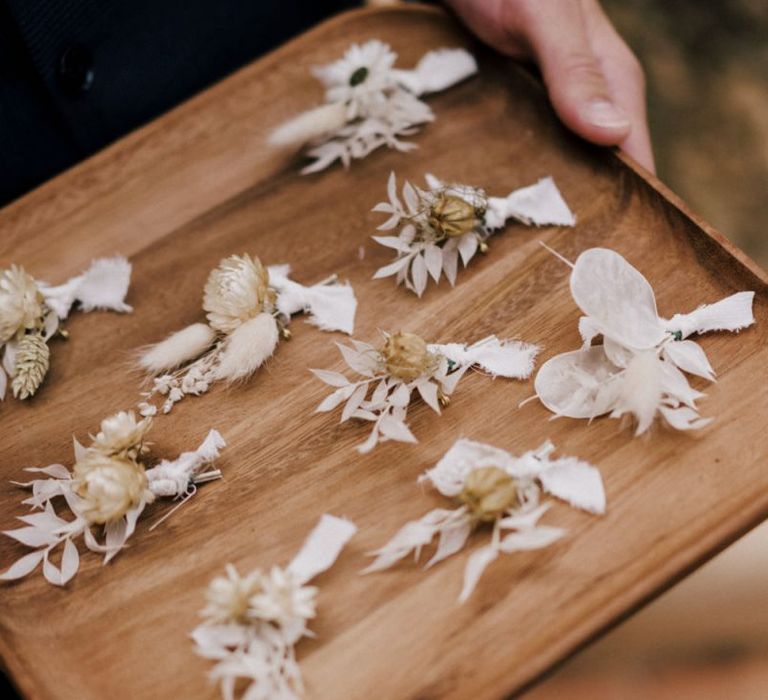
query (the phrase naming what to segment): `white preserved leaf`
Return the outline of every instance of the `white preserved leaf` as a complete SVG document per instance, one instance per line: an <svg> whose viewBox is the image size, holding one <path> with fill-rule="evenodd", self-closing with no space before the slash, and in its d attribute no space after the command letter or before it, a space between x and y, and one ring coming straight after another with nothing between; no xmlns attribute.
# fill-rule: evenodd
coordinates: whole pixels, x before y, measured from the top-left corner
<svg viewBox="0 0 768 700"><path fill-rule="evenodd" d="M403 442L412 443L416 443L417 440L405 423L389 415L383 416L378 425L380 433L388 439Z"/></svg>
<svg viewBox="0 0 768 700"><path fill-rule="evenodd" d="M469 598L476 587L479 580L488 565L498 558L498 550L490 544L474 552L469 558L465 567L464 576L464 581L462 589L458 599L459 603L464 603Z"/></svg>
<svg viewBox="0 0 768 700"><path fill-rule="evenodd" d="M426 287L428 277L427 276L427 266L423 255L418 254L412 259L411 270L411 274L414 290L419 297L421 297Z"/></svg>
<svg viewBox="0 0 768 700"><path fill-rule="evenodd" d="M67 539L64 545L61 567L61 585L64 585L76 574L79 567L79 556L77 548L71 540Z"/></svg>
<svg viewBox="0 0 768 700"><path fill-rule="evenodd" d="M368 390L368 384L361 384L354 389L343 410L340 422L344 422L348 420L360 406L365 397Z"/></svg>
<svg viewBox="0 0 768 700"><path fill-rule="evenodd" d="M330 386L341 387L347 386L350 382L344 375L338 372L318 369L311 369L310 371L319 379Z"/></svg>
<svg viewBox="0 0 768 700"><path fill-rule="evenodd" d="M45 549L41 549L23 556L19 559L4 572L0 576L0 580L10 581L22 578L32 572L39 564L42 561L46 551Z"/></svg>

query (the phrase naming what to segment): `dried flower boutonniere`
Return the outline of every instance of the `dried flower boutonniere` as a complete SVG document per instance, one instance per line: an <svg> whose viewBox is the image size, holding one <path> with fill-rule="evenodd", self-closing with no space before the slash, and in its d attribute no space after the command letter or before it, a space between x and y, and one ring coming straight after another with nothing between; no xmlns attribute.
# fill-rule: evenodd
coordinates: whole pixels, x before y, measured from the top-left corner
<svg viewBox="0 0 768 700"><path fill-rule="evenodd" d="M536 346L518 341L504 340L491 336L471 345L461 343L429 344L416 334L399 332L394 334L384 334L384 344L378 348L353 339L353 347L337 344L346 364L362 378L351 382L341 373L323 370L311 370L322 381L337 388L317 407L316 412L328 412L345 402L340 421L355 418L373 422L373 428L368 439L356 448L362 453L370 452L380 441L418 442L405 423L407 409L415 392L439 415L441 404L445 406L459 381L468 368L475 366L493 376L522 379L530 376L538 350Z"/></svg>
<svg viewBox="0 0 768 700"><path fill-rule="evenodd" d="M227 564L225 577L217 577L211 582L206 595L208 605L201 611L204 621L191 633L199 655L217 662L211 672L211 678L220 684L224 700L232 700L235 696L235 686L241 679L249 683L242 696L244 700L271 699L294 700L303 694L301 674L295 658L294 646L303 637L312 635L306 623L316 615L317 587L307 585L312 578L330 568L343 548L356 531L356 526L350 521L324 514L288 567L273 566L270 571L255 570L244 576L239 574L233 565Z"/></svg>
<svg viewBox="0 0 768 700"><path fill-rule="evenodd" d="M505 198L490 197L481 189L466 185L445 184L430 174L425 175L428 189L422 190L405 181L402 190L403 201L398 198L394 171L388 181L388 202L380 202L373 210L391 215L378 229L383 231L401 227L398 236L373 236L375 241L397 252L395 261L377 270L374 279L396 275L396 280L421 297L430 276L437 282L443 273L453 287L456 280L459 258L465 267L478 251L486 252L488 238L511 217L526 224L574 226L575 219L551 177L544 178L535 184L514 191Z"/></svg>
<svg viewBox="0 0 768 700"><path fill-rule="evenodd" d="M19 518L26 526L2 533L35 550L22 557L0 576L0 580L15 580L30 574L42 561L44 577L53 585L65 585L79 569L79 553L74 541L82 536L87 549L104 555L104 564L113 558L125 545L146 505L153 502L157 497L188 498L196 492L196 485L220 477L221 473L209 467L225 443L217 431L211 430L202 444L194 452L185 452L173 461L163 460L151 469L145 467L148 449L145 439L152 419L137 420L132 412L120 412L102 421L99 431L88 448L74 440L75 462L72 471L60 464L24 470L43 474L48 477L17 484L32 490L32 495L22 502L35 511ZM67 520L55 511L53 503L60 496L74 515L74 520ZM61 544L62 548L59 567L51 561L51 554ZM103 542L99 541L93 529L103 532Z"/></svg>
<svg viewBox="0 0 768 700"><path fill-rule="evenodd" d="M536 395L548 409L559 416L591 419L604 414L617 418L628 415L635 418L637 435L646 432L658 414L673 428L683 431L703 427L713 419L700 417L695 402L704 395L689 385L685 372L713 381L715 374L702 347L688 336L713 331L737 331L754 323L752 308L754 292L739 292L712 304L704 305L687 314L675 314L669 320L658 315L654 291L644 276L617 253L609 249L595 248L583 252L572 266L570 284L572 296L584 315L579 321L579 330L584 342L582 349L552 357L539 370L535 382ZM602 344L591 345L597 336L602 336Z"/></svg>
<svg viewBox="0 0 768 700"><path fill-rule="evenodd" d="M15 265L0 271L0 350L3 354L0 369L0 400L4 399L9 379L14 397L24 400L34 395L44 380L50 365L49 341L57 334L65 338L69 335L59 324L68 317L73 305L77 302L85 313L97 309L108 309L120 312L131 312L131 307L124 302L130 281L131 265L124 257L95 260L85 272L58 286L53 286L34 279L22 267Z"/></svg>
<svg viewBox="0 0 768 700"><path fill-rule="evenodd" d="M454 499L458 506L454 509L436 509L402 527L388 543L371 555L376 557L364 574L389 568L412 552L418 556L422 547L429 545L438 536L437 547L426 568L460 551L474 529L491 525L491 543L471 554L465 567L464 582L459 601L464 602L471 594L486 567L502 553L544 548L563 536L566 530L537 523L552 504L540 501L542 493L551 495L589 513L602 514L605 510L605 495L600 472L594 467L573 457L549 458L555 447L549 440L537 449L516 457L503 450L481 443L460 438L434 467L418 480L430 482L442 495Z"/></svg>
<svg viewBox="0 0 768 700"><path fill-rule="evenodd" d="M232 382L246 379L273 354L281 337L291 338L287 327L293 314L303 312L309 313L308 322L328 331L353 332L356 301L352 287L348 284L338 284L334 277L325 282L305 287L287 277L291 268L286 265L264 267L258 258L246 254L227 257L209 276L204 290L203 308L207 314L208 323L195 323L144 350L139 360L140 367L155 376L152 389L144 394L145 400L139 404L139 412L145 416L157 414L158 407L150 402L158 395L163 397L162 411L167 414L176 402L190 394L197 396L207 391L211 383L220 380Z"/></svg>
<svg viewBox="0 0 768 700"><path fill-rule="evenodd" d="M401 138L415 134L416 126L434 120L434 112L419 97L425 94L441 91L477 72L476 60L464 49L441 49L427 52L412 71L393 68L397 56L386 43L373 39L363 45L354 44L339 61L314 69L314 73L326 88L326 104L298 115L275 130L269 138L272 145L297 147L310 143L312 147L307 154L315 161L301 171L305 174L320 171L339 159L347 167L352 159L361 159L383 144L403 152L414 149L415 145Z"/></svg>

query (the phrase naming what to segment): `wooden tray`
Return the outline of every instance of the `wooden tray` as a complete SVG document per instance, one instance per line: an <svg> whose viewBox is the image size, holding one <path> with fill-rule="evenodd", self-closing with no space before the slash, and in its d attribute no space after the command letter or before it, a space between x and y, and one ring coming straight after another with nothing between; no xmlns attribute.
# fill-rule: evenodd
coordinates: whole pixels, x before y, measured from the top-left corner
<svg viewBox="0 0 768 700"><path fill-rule="evenodd" d="M298 176L301 158L268 151L263 137L280 120L319 101L322 92L307 68L337 58L351 42L377 37L390 43L409 67L428 49L471 43L452 21L433 9L409 8L352 12L328 22L231 77L0 212L0 265L18 261L43 280L58 281L99 254L128 253L134 262L133 315L73 314L70 342L56 342L51 379L34 401L2 403L1 498L4 528L12 528L22 494L8 483L25 467L70 459L72 433L85 437L108 413L136 405L139 379L129 371L130 351L201 317L201 290L208 271L226 254L250 251L269 263L292 262L298 280L316 281L335 271L351 280L360 299L356 337L375 340L378 328L415 330L437 341L478 339L490 333L542 343L542 360L579 344L566 267L538 245L541 239L571 258L592 245L612 246L645 273L657 292L661 312L667 315L745 288L755 290L757 325L737 336L710 334L701 341L720 377L701 406L717 423L698 437L657 430L651 439L634 439L613 420L549 422L550 414L535 401L518 410L533 384L468 376L441 419L421 404L411 414L418 447L389 443L362 458L352 448L368 434L366 425L337 425L338 416L312 413L326 391L307 368L342 368L331 336L295 320L293 340L247 386L186 400L152 429L158 455L193 446L211 426L221 430L230 444L220 465L226 473L151 533L145 517L129 547L105 568L90 554L65 591L50 586L39 576L2 588L0 619L2 657L21 690L32 698L217 698L207 680L208 663L194 656L188 634L196 624L205 584L230 561L242 569L288 561L322 511L349 516L361 529L336 566L322 577L317 639L301 642L299 654L310 698L498 698L523 686L701 563L768 515L768 381L767 276L721 236L693 216L660 183L626 159L583 144L558 125L539 86L522 70L473 46L481 60L481 75L429 100L439 118L415 138L420 150L408 155L382 149L346 171L338 166L316 176ZM466 552L426 572L409 561L379 576L359 577L366 551L382 544L401 523L444 501L414 483L461 434L520 452L551 436L560 449L600 465L606 483L610 512L597 519L557 505L545 521L570 527L570 536L545 551L503 557L491 567L468 604L456 606ZM370 280L391 253L369 241L380 216L368 212L385 194L386 178L392 169L416 182L427 171L502 193L551 173L580 220L574 230L510 226L460 277L457 287L431 287L421 302L389 280ZM0 559L3 569L26 550L2 537Z"/></svg>

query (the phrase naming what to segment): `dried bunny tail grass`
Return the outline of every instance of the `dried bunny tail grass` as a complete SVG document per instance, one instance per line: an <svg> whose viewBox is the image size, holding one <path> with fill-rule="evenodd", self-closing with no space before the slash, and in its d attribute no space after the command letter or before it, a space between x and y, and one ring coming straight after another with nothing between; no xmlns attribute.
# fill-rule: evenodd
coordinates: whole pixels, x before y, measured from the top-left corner
<svg viewBox="0 0 768 700"><path fill-rule="evenodd" d="M164 340L145 349L140 356L138 362L141 368L152 374L156 374L173 369L200 356L215 342L216 332L205 323L196 323L172 334Z"/></svg>
<svg viewBox="0 0 768 700"><path fill-rule="evenodd" d="M326 134L334 132L346 123L346 106L342 103L330 103L302 113L286 122L270 133L268 143L273 146L292 146L297 147L314 140Z"/></svg>
<svg viewBox="0 0 768 700"><path fill-rule="evenodd" d="M246 378L259 368L273 353L279 340L279 334L277 322L273 316L267 313L260 313L255 317L243 323L229 335L222 349L215 377L232 382Z"/></svg>

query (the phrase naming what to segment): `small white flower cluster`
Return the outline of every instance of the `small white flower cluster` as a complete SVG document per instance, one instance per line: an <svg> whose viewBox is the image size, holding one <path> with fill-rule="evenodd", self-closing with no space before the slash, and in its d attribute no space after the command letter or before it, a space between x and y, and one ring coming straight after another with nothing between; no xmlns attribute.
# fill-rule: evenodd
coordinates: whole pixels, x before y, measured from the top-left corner
<svg viewBox="0 0 768 700"><path fill-rule="evenodd" d="M402 226L397 236L373 236L376 242L397 252L395 261L377 270L373 279L395 276L397 281L421 297L430 277L437 283L443 273L451 285L455 286L459 259L465 268L478 250L486 252L488 238L510 218L529 224L573 226L576 220L551 178L544 178L534 185L513 191L506 198L490 197L481 189L466 185L444 183L431 174L426 175L427 189L420 189L405 181L402 188L402 200L398 197L395 173L391 172L387 188L389 202L378 203L372 210L391 215L377 230L386 231Z"/></svg>
<svg viewBox="0 0 768 700"><path fill-rule="evenodd" d="M713 419L699 416L695 402L704 395L691 387L685 372L714 382L714 372L702 347L688 336L713 331L737 331L755 323L752 308L754 292L739 292L713 304L702 306L688 314L676 314L668 320L659 316L653 289L644 276L614 250L594 248L583 252L572 266L570 286L574 300L584 315L579 321L579 330L584 343L582 349L555 356L542 365L535 379L536 394L548 409L560 416L591 419L606 414L616 418L628 415L635 419L637 436L648 430L659 415L674 429L687 430L704 427ZM601 336L603 343L592 345L593 340Z"/></svg>
<svg viewBox="0 0 768 700"><path fill-rule="evenodd" d="M26 471L45 474L47 478L36 479L19 485L31 489L33 495L21 502L34 510L31 514L18 517L26 526L2 533L35 550L22 557L0 576L0 580L15 580L30 574L42 561L44 577L52 584L63 586L75 575L79 567L79 553L74 541L82 536L87 549L104 555L105 564L124 547L146 505L161 497L185 498L194 493L195 485L220 476L219 470L203 471L218 455L225 443L217 431L212 430L197 450L183 454L173 461L164 460L149 470L142 461L147 450L145 438L151 424L149 417L138 421L132 412L120 412L102 421L99 431L87 449L75 440L75 462L72 472L60 463L41 468L27 468ZM56 514L53 503L60 496L75 517L69 521ZM49 556L59 545L63 545L60 566L55 565ZM103 543L98 540L92 528L103 531Z"/></svg>
<svg viewBox="0 0 768 700"><path fill-rule="evenodd" d="M414 551L417 555L438 536L437 548L427 564L427 568L460 551L475 528L484 524L492 526L491 543L473 552L467 562L459 601L464 602L474 590L484 570L500 554L544 548L565 535L564 529L537 524L551 504L541 502L541 493L549 494L590 513L601 514L605 512L605 495L601 476L596 468L573 457L550 458L555 446L549 441L537 449L516 457L503 450L481 443L460 438L435 467L427 471L419 480L429 481L442 495L458 501L457 509L434 509L418 520L406 523L383 548L372 553L376 558L364 573L387 569ZM510 533L502 536L504 529Z"/></svg>
<svg viewBox="0 0 768 700"><path fill-rule="evenodd" d="M401 138L415 133L418 125L435 120L433 112L418 96L443 90L474 74L478 70L474 58L463 49L442 49L428 52L412 71L394 69L397 56L388 45L378 40L371 40L362 45L353 44L340 60L313 70L326 89L326 104L301 114L282 125L270 135L272 145L289 145L297 147L309 143L314 144L307 155L315 159L302 173L318 172L339 160L347 167L353 159L361 159L382 145L405 152L416 147Z"/></svg>
<svg viewBox="0 0 768 700"><path fill-rule="evenodd" d="M208 391L211 385L218 380L233 382L246 379L273 354L281 337L290 337L287 327L293 313L306 312L310 314L309 321L324 330L337 330L352 333L357 300L351 286L336 283L336 279L306 287L289 279L289 266L281 265L265 268L258 258L246 255L226 257L210 274L204 290L203 307L209 323L196 323L172 334L163 341L144 350L139 360L140 367L154 376L152 387L142 394L144 400L137 405L143 417L170 412L175 404L188 395L198 396ZM157 396L162 398L159 406L153 401Z"/></svg>
<svg viewBox="0 0 768 700"><path fill-rule="evenodd" d="M373 422L373 427L368 439L356 448L361 453L369 452L380 442L390 440L413 443L418 441L405 423L407 411L412 397L416 392L427 405L439 414L441 404L446 405L460 379L470 367L477 366L494 376L521 379L528 377L532 371L538 347L518 341L501 341L492 336L469 346L459 343L443 344L429 344L413 333L399 332L385 335L384 346L378 349L364 342L352 340L353 347L337 344L346 364L363 379L352 382L341 373L324 370L311 370L317 378L336 389L317 407L316 412L328 412L345 403L340 422L353 418Z"/></svg>
<svg viewBox="0 0 768 700"><path fill-rule="evenodd" d="M305 585L318 574L330 568L343 548L357 530L350 521L324 514L288 567L273 566L268 573L257 569L243 577L232 564L226 565L226 576L215 577L206 591L207 606L200 612L205 621L191 633L199 656L216 661L210 677L220 683L223 697L228 700L234 697L234 690L238 680L245 679L249 684L243 696L249 700L293 700L303 693L301 674L294 653L294 645L310 633L307 626L309 620L315 617L318 591L316 586Z"/></svg>
<svg viewBox="0 0 768 700"><path fill-rule="evenodd" d="M15 398L26 399L35 394L46 375L49 367L48 342L59 332L60 322L67 318L76 301L84 312L99 309L108 309L120 312L130 312L131 308L124 301L130 283L131 265L124 257L95 259L86 271L61 285L53 286L36 280L17 264L0 271L0 351L2 358L0 369L0 400L4 400L9 380Z"/></svg>

